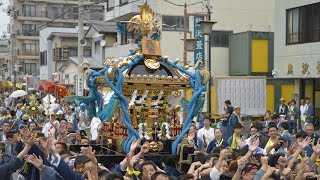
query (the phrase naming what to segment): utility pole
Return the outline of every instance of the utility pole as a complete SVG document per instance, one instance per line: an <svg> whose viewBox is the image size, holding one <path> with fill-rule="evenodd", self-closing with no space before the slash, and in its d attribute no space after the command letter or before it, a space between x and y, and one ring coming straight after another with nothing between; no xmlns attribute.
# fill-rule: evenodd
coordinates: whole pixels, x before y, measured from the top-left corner
<svg viewBox="0 0 320 180"><path fill-rule="evenodd" d="M79 4L78 19L78 57L79 65L83 62L83 45L80 43L83 41L84 37L83 27L84 17L83 18L84 14L83 12L84 10L84 0L79 0ZM83 70L82 67L79 66L79 71L77 72L82 73Z"/></svg>
<svg viewBox="0 0 320 180"><path fill-rule="evenodd" d="M79 4L78 19L78 70L76 88L76 93L77 95L82 96L83 94L83 70L81 66L80 66L83 61L83 48L84 34L83 30L84 14L84 0L79 0Z"/></svg>
<svg viewBox="0 0 320 180"><path fill-rule="evenodd" d="M207 96L208 106L208 111L210 115L209 114L210 118L212 113L211 108L212 105L211 100L211 80L212 76L211 61L211 34L209 34L208 37L208 70L210 73L210 79L208 83L208 89L207 93L208 92ZM207 6L206 4L207 12L207 17L210 22L211 20L211 11L210 6L211 8L210 1L211 0L207 0Z"/></svg>
<svg viewBox="0 0 320 180"><path fill-rule="evenodd" d="M187 62L187 49L186 45L187 37L187 17L188 19L187 12L187 5L185 2L184 7L184 35L183 33L184 37L184 46L183 59L184 65L185 67L188 63Z"/></svg>
<svg viewBox="0 0 320 180"><path fill-rule="evenodd" d="M11 63L12 67L11 65L12 70L11 73L12 71L11 77L12 77L13 74L13 78L10 79L12 80L12 91L15 91L16 89L17 74L15 73L17 73L16 68L18 68L18 65L16 65L16 57L17 59L16 50L16 36L14 29L14 23L12 26L12 32L10 37L11 53Z"/></svg>

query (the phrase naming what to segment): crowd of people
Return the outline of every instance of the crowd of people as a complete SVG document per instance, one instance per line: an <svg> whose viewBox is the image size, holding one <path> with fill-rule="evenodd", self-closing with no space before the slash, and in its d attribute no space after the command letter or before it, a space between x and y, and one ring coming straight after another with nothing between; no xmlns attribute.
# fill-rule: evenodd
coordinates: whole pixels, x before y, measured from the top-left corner
<svg viewBox="0 0 320 180"><path fill-rule="evenodd" d="M146 180L167 180L176 179L180 180L209 179L215 180L224 179L264 180L269 179L318 179L318 172L320 165L320 141L313 124L313 118L314 110L309 97L301 100L299 109L293 99L286 105L286 100L282 98L272 114L269 110L262 119L250 122L250 128L245 130L241 115L241 108L237 106L233 107L229 100L225 101L225 112L215 128L209 117L204 117L202 123L194 122L178 147L177 155L168 154L155 161L146 158L149 153L149 145L142 139L135 140L131 145L130 152L109 168L104 163L97 160L97 153L93 147L101 144L101 139L83 130L83 122L74 104L66 103L61 100L57 100L53 109L49 111L40 111L36 119L24 110L31 106L36 106L39 110L43 109L42 95L38 92L33 94L35 98L22 97L13 100L3 92L1 99L0 116L1 131L0 136L0 180L20 179L35 180L41 179L52 180L68 179L109 180L135 179ZM73 144L80 146L79 152L75 152L70 148Z"/></svg>

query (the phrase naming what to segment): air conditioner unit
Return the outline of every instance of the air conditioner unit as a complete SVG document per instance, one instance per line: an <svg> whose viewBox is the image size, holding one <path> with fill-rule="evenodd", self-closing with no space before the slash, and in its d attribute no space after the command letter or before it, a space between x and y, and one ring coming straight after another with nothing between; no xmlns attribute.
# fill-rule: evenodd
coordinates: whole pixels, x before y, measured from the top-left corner
<svg viewBox="0 0 320 180"><path fill-rule="evenodd" d="M133 44L135 40L136 39L128 39L127 42L129 44Z"/></svg>
<svg viewBox="0 0 320 180"><path fill-rule="evenodd" d="M121 43L117 42L113 44L113 47L116 47L120 45L120 44Z"/></svg>

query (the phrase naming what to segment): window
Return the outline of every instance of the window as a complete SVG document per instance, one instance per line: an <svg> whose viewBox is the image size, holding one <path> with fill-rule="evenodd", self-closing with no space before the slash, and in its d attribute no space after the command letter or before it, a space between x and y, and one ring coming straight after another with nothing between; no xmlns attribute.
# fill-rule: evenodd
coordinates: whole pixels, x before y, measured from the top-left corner
<svg viewBox="0 0 320 180"><path fill-rule="evenodd" d="M103 15L101 11L96 10L92 10L90 13L90 19L93 20L102 20L103 19Z"/></svg>
<svg viewBox="0 0 320 180"><path fill-rule="evenodd" d="M312 42L319 42L320 40L320 3L314 3L316 4L312 4L305 6L289 9L286 12L286 40L287 44L305 43Z"/></svg>
<svg viewBox="0 0 320 180"><path fill-rule="evenodd" d="M77 49L75 48L71 48L69 49L70 53L70 57L77 57L78 56L77 51Z"/></svg>
<svg viewBox="0 0 320 180"><path fill-rule="evenodd" d="M78 19L78 7L73 7L72 10L71 9L68 13L68 18L71 19Z"/></svg>
<svg viewBox="0 0 320 180"><path fill-rule="evenodd" d="M128 44L133 44L138 43L139 39L141 39L141 36L132 32L129 32L125 31L121 36L121 45Z"/></svg>
<svg viewBox="0 0 320 180"><path fill-rule="evenodd" d="M51 10L51 18L56 18L61 15L62 11L62 8L54 7L52 7Z"/></svg>
<svg viewBox="0 0 320 180"><path fill-rule="evenodd" d="M35 34L36 26L35 24L22 24L22 32L24 36L30 36Z"/></svg>
<svg viewBox="0 0 320 180"><path fill-rule="evenodd" d="M229 37L232 33L233 35L233 31L212 31L211 37L210 41L211 39L211 46L214 47L229 47Z"/></svg>
<svg viewBox="0 0 320 180"><path fill-rule="evenodd" d="M100 45L100 41L96 41L94 44L94 52L95 54L99 54L100 52L100 48L101 50Z"/></svg>
<svg viewBox="0 0 320 180"><path fill-rule="evenodd" d="M164 16L166 15L162 16L162 21L164 25L162 25L162 30L167 31L183 31L184 29L184 17L182 16ZM187 18L187 30L189 27L189 21Z"/></svg>
<svg viewBox="0 0 320 180"><path fill-rule="evenodd" d="M23 54L26 55L37 55L37 53L36 44L32 44L27 43L23 44L22 49L23 47Z"/></svg>
<svg viewBox="0 0 320 180"><path fill-rule="evenodd" d="M47 65L47 51L43 51L45 52L40 52L40 64L41 66L46 65Z"/></svg>
<svg viewBox="0 0 320 180"><path fill-rule="evenodd" d="M84 49L84 57L91 57L91 49Z"/></svg>
<svg viewBox="0 0 320 180"><path fill-rule="evenodd" d="M107 0L107 11L111 11L114 10L115 2L115 0Z"/></svg>
<svg viewBox="0 0 320 180"><path fill-rule="evenodd" d="M30 75L37 72L36 65L36 63L25 63L24 66L24 73Z"/></svg>
<svg viewBox="0 0 320 180"><path fill-rule="evenodd" d="M120 0L120 5L125 5L129 3L129 0Z"/></svg>
<svg viewBox="0 0 320 180"><path fill-rule="evenodd" d="M36 6L34 5L24 5L23 8L23 15L26 16L35 17L36 15Z"/></svg>

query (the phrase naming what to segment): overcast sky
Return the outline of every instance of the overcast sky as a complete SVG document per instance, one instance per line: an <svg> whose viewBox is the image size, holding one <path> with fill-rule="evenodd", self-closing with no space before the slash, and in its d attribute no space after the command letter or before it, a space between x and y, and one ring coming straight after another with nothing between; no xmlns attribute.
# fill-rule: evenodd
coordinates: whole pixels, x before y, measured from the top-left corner
<svg viewBox="0 0 320 180"><path fill-rule="evenodd" d="M9 0L0 0L0 4L3 4L0 7L0 36L3 35L4 30L5 31L7 31L7 24L8 24L10 20L9 15L8 17L6 12L3 11L9 6Z"/></svg>

